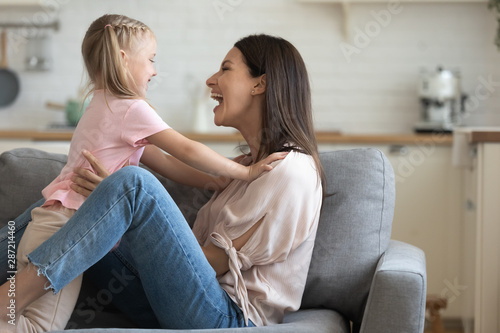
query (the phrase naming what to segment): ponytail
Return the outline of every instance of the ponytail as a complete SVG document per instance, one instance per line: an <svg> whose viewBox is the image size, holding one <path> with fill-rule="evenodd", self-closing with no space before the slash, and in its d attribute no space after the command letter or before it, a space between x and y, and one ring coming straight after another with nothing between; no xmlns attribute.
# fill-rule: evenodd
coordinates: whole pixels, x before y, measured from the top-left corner
<svg viewBox="0 0 500 333"><path fill-rule="evenodd" d="M82 55L88 76L87 93L87 97L95 90L95 86L99 85L108 92L117 97L124 98L140 98L132 76L125 66L123 61L122 50L130 50L138 40L148 33L153 34L149 27L137 20L121 15L104 15L93 22L87 31L82 44Z"/></svg>
<svg viewBox="0 0 500 333"><path fill-rule="evenodd" d="M133 98L137 97L137 93L129 88L129 82L134 82L130 73L124 69L123 58L121 52L121 48L119 43L113 26L108 26L104 28L102 41L103 45L102 60L102 72L101 70L103 88L116 96Z"/></svg>

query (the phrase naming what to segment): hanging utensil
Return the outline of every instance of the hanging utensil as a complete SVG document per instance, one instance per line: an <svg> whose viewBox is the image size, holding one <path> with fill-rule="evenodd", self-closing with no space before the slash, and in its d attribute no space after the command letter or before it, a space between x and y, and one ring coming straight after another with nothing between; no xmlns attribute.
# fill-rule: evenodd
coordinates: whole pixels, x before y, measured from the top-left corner
<svg viewBox="0 0 500 333"><path fill-rule="evenodd" d="M0 71L0 107L5 107L13 103L17 96L19 92L20 87L18 78L15 72L8 69L7 54L7 34L5 30L3 30L0 35L2 52L1 50Z"/></svg>

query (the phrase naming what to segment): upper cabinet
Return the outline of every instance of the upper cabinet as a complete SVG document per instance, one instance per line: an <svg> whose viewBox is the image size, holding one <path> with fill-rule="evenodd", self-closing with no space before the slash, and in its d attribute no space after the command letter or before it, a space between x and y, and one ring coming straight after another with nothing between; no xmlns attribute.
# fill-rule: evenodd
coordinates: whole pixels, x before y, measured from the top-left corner
<svg viewBox="0 0 500 333"><path fill-rule="evenodd" d="M402 3L487 3L488 0L399 0L393 2ZM377 3L388 2L383 0L298 0L299 2L306 3L363 3Z"/></svg>

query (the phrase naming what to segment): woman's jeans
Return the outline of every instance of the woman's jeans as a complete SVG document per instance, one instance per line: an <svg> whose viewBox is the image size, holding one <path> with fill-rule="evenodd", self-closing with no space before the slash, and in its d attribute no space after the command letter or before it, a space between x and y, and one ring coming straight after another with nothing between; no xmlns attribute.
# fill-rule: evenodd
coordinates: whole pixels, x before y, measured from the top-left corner
<svg viewBox="0 0 500 333"><path fill-rule="evenodd" d="M102 288L107 288L114 304L141 327L153 327L190 329L199 328L245 327L242 312L219 285L215 272L208 262L190 228L176 205L162 185L149 172L137 167L125 167L107 178L101 183L64 227L30 254L29 258L49 280L52 288L57 292L68 283L88 269L94 281ZM15 220L19 229L30 219L28 211ZM0 237L0 251L7 251L6 242ZM120 245L116 250L109 252L120 239ZM0 261L2 273L7 265ZM20 239L20 231L15 236Z"/></svg>

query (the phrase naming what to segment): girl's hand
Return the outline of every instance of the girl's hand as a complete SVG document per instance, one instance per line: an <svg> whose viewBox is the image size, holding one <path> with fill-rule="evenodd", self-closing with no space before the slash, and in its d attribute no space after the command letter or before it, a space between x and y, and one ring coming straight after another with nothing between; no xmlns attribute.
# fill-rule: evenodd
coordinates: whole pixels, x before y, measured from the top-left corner
<svg viewBox="0 0 500 333"><path fill-rule="evenodd" d="M269 171L270 171L274 168L270 164L275 161L284 159L288 154L288 152L277 152L279 153L274 153L270 155L264 159L256 163L249 166L248 169L249 173L249 177L248 181L250 182L254 180L259 177L262 173Z"/></svg>
<svg viewBox="0 0 500 333"><path fill-rule="evenodd" d="M82 150L83 155L91 165L96 174L87 169L80 168L76 168L73 170L76 174L70 179L74 182L70 186L74 191L86 197L88 197L91 193L103 179L110 175L109 171L108 171L96 157L86 150Z"/></svg>
<svg viewBox="0 0 500 333"><path fill-rule="evenodd" d="M234 162L239 163L245 158L248 157L246 154L241 154L243 155L240 155L234 158L233 159Z"/></svg>

